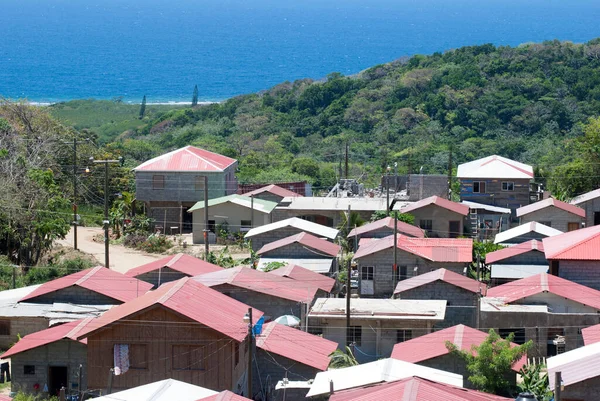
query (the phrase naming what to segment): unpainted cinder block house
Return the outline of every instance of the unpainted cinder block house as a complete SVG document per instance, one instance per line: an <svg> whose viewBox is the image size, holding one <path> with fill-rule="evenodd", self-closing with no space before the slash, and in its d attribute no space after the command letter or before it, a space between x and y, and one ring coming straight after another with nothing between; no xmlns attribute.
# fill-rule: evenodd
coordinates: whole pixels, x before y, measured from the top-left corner
<svg viewBox="0 0 600 401"><path fill-rule="evenodd" d="M590 227L596 225L600 225L600 188L592 191L585 193L574 198L570 202L570 204L581 208L585 211L586 215L585 223L586 227Z"/></svg>
<svg viewBox="0 0 600 401"><path fill-rule="evenodd" d="M573 231L580 229L585 221L586 214L584 209L558 200L553 198L548 198L517 209L516 216L520 218L521 223L538 222L546 226L551 227L563 232Z"/></svg>

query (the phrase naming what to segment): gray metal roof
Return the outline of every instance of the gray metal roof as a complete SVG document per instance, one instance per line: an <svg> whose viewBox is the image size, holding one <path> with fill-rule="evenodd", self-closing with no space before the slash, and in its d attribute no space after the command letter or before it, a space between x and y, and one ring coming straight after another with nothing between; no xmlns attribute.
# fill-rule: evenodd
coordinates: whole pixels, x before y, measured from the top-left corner
<svg viewBox="0 0 600 401"><path fill-rule="evenodd" d="M491 267L491 278L516 279L520 279L528 277L542 273L547 273L549 267L546 265L508 265L493 264Z"/></svg>
<svg viewBox="0 0 600 401"><path fill-rule="evenodd" d="M297 265L317 273L325 274L330 272L334 259L304 259L282 258L260 258L258 265L258 270L263 270L266 264L276 262L281 262L287 265Z"/></svg>

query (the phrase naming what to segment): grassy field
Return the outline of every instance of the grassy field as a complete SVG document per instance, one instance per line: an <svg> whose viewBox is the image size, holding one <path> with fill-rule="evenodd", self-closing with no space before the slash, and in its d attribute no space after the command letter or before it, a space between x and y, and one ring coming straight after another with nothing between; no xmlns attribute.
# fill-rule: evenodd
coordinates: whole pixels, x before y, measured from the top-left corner
<svg viewBox="0 0 600 401"><path fill-rule="evenodd" d="M73 127L78 130L87 129L97 134L100 142L104 143L109 142L121 134L129 130L143 125L147 121L155 118L166 111L184 107L180 105L147 105L144 118L139 120L140 104L130 104L117 101L88 99L65 102L57 103L49 106L51 114L57 118L63 123Z"/></svg>

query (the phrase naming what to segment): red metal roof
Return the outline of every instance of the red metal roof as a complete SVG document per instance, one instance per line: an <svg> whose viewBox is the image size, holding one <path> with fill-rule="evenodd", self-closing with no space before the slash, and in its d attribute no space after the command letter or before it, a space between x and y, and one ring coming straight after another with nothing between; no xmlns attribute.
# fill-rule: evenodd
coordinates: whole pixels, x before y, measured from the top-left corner
<svg viewBox="0 0 600 401"><path fill-rule="evenodd" d="M4 395L0 395L0 401L13 401L13 398L9 397L11 396Z"/></svg>
<svg viewBox="0 0 600 401"><path fill-rule="evenodd" d="M118 301L125 302L144 294L152 288L152 284L130 277L101 266L97 266L53 280L43 284L35 290L20 300L20 302L28 300L32 300L39 296L47 294L73 286L78 286L114 299Z"/></svg>
<svg viewBox="0 0 600 401"><path fill-rule="evenodd" d="M140 297L113 308L97 318L78 334L77 338L81 339L106 326L156 305L160 305L192 320L207 326L229 337L241 342L247 335L247 324L243 323L243 318L250 307L238 301L191 279L186 277L179 280L164 284L159 288ZM260 310L253 309L253 317L258 320L263 314Z"/></svg>
<svg viewBox="0 0 600 401"><path fill-rule="evenodd" d="M135 277L149 272L156 271L162 268L168 268L182 273L188 276L194 276L215 271L222 270L222 267L212 264L187 254L179 253L136 267L130 270L125 274L130 277Z"/></svg>
<svg viewBox="0 0 600 401"><path fill-rule="evenodd" d="M270 353L276 354L322 371L326 371L330 360L329 355L338 348L338 344L334 342L312 334L274 322L264 324L262 333L256 337L256 346Z"/></svg>
<svg viewBox="0 0 600 401"><path fill-rule="evenodd" d="M464 325L460 324L455 326L421 336L395 345L392 352L392 358L412 363L417 363L448 354L450 353L446 346L446 342L448 341L454 344L461 350L467 351L471 350L473 346L479 346L487 338L488 334ZM514 371L519 372L521 368L526 362L526 357L525 355L511 367ZM514 348L517 344L511 343Z"/></svg>
<svg viewBox="0 0 600 401"><path fill-rule="evenodd" d="M440 268L433 271L406 279L399 282L398 283L394 292L396 294L422 286L439 280L464 289L477 294L481 290L482 294L485 295L487 287L486 285L475 280L443 268Z"/></svg>
<svg viewBox="0 0 600 401"><path fill-rule="evenodd" d="M332 257L335 257L339 254L341 247L326 240L321 239L311 234L302 231L301 233L284 238L264 245L257 253L257 254L261 255L270 251L295 243L299 243L320 253L324 253Z"/></svg>
<svg viewBox="0 0 600 401"><path fill-rule="evenodd" d="M440 238L412 238L401 235L397 235L397 247L401 250L421 257L428 260L436 262L472 262L472 249L473 243L472 239L460 238L462 239ZM356 259L393 247L393 235L381 239L369 242L359 248L353 257Z"/></svg>
<svg viewBox="0 0 600 401"><path fill-rule="evenodd" d="M273 184L248 192L243 194L246 196L254 196L262 193L267 192L283 197L299 197L304 196L297 193Z"/></svg>
<svg viewBox="0 0 600 401"><path fill-rule="evenodd" d="M561 234L543 239L546 259L559 260L589 260L600 261L600 225L598 225Z"/></svg>
<svg viewBox="0 0 600 401"><path fill-rule="evenodd" d="M560 201L556 199L552 198L548 198L543 200L527 205L517 209L516 212L517 217L521 217L527 214L543 209L547 207L554 207L576 215L580 217L585 218L586 214L583 209L568 203Z"/></svg>
<svg viewBox="0 0 600 401"><path fill-rule="evenodd" d="M77 335L94 319L90 317L85 319L70 322L60 325L54 326L44 330L27 335L20 340L1 356L1 358L8 358L17 354L36 348L64 339L69 339L77 342ZM87 344L87 338L79 341L84 344Z"/></svg>
<svg viewBox="0 0 600 401"><path fill-rule="evenodd" d="M465 216L469 214L469 206L459 203L455 202L436 196L432 196L408 205L400 209L400 212L405 213L409 213L412 211L431 205L435 205Z"/></svg>
<svg viewBox="0 0 600 401"><path fill-rule="evenodd" d="M361 387L334 393L328 400L332 401L432 401L512 401L513 399L490 394L440 383L414 376L406 379Z"/></svg>
<svg viewBox="0 0 600 401"><path fill-rule="evenodd" d="M600 342L600 324L599 324L592 326L582 329L582 334L584 342L584 345L588 345Z"/></svg>
<svg viewBox="0 0 600 401"><path fill-rule="evenodd" d="M532 276L497 286L489 289L487 295L488 297L501 298L507 303L511 303L518 300L534 295L547 292L600 310L600 291L570 281L556 276L545 273Z"/></svg>
<svg viewBox="0 0 600 401"><path fill-rule="evenodd" d="M316 285L302 283L288 278L275 275L256 270L248 267L239 266L234 268L225 269L215 272L209 273L194 277L193 280L207 286L212 287L227 284L237 287L269 295L274 297L286 299L297 302L310 303L314 299L317 289Z"/></svg>
<svg viewBox="0 0 600 401"><path fill-rule="evenodd" d="M136 171L159 171L163 172L171 171L175 172L214 171L223 171L229 166L237 162L236 160L228 157L199 148L191 146L184 147L149 160L143 163L134 169Z"/></svg>
<svg viewBox="0 0 600 401"><path fill-rule="evenodd" d="M228 390L226 390L214 395L212 395L195 401L251 401L250 399L234 393Z"/></svg>
<svg viewBox="0 0 600 401"><path fill-rule="evenodd" d="M394 219L391 217L387 217L364 225L354 229L348 234L348 238L352 238L356 235L361 236L367 233L386 227L393 231L394 227ZM407 235L407 236L421 238L425 237L424 230L410 224L404 222L398 221L397 224L397 232Z"/></svg>
<svg viewBox="0 0 600 401"><path fill-rule="evenodd" d="M509 247L504 248L487 254L485 261L486 264L491 264L496 262L502 260L519 255L533 251L544 252L544 247L542 242L537 240L531 240L526 242Z"/></svg>
<svg viewBox="0 0 600 401"><path fill-rule="evenodd" d="M314 286L326 292L331 292L337 281L334 279L297 265L290 264L271 271L268 273L288 278Z"/></svg>

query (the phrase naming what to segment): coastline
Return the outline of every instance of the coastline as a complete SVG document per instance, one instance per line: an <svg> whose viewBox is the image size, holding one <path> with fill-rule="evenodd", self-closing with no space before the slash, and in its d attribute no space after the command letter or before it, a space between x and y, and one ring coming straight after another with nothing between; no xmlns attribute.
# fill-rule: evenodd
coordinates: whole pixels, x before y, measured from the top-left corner
<svg viewBox="0 0 600 401"><path fill-rule="evenodd" d="M103 101L101 100L111 101L108 99L70 99L72 100L67 100L52 102L45 102L29 101L25 100L25 102L32 106L45 107L61 103L67 103L71 101L84 100L92 100ZM158 105L181 106L191 106L191 102L187 101L168 101L164 102L146 102L146 106ZM224 102L225 100L220 101L199 101L197 105L207 105ZM122 104L135 105L141 105L141 102L123 101Z"/></svg>

